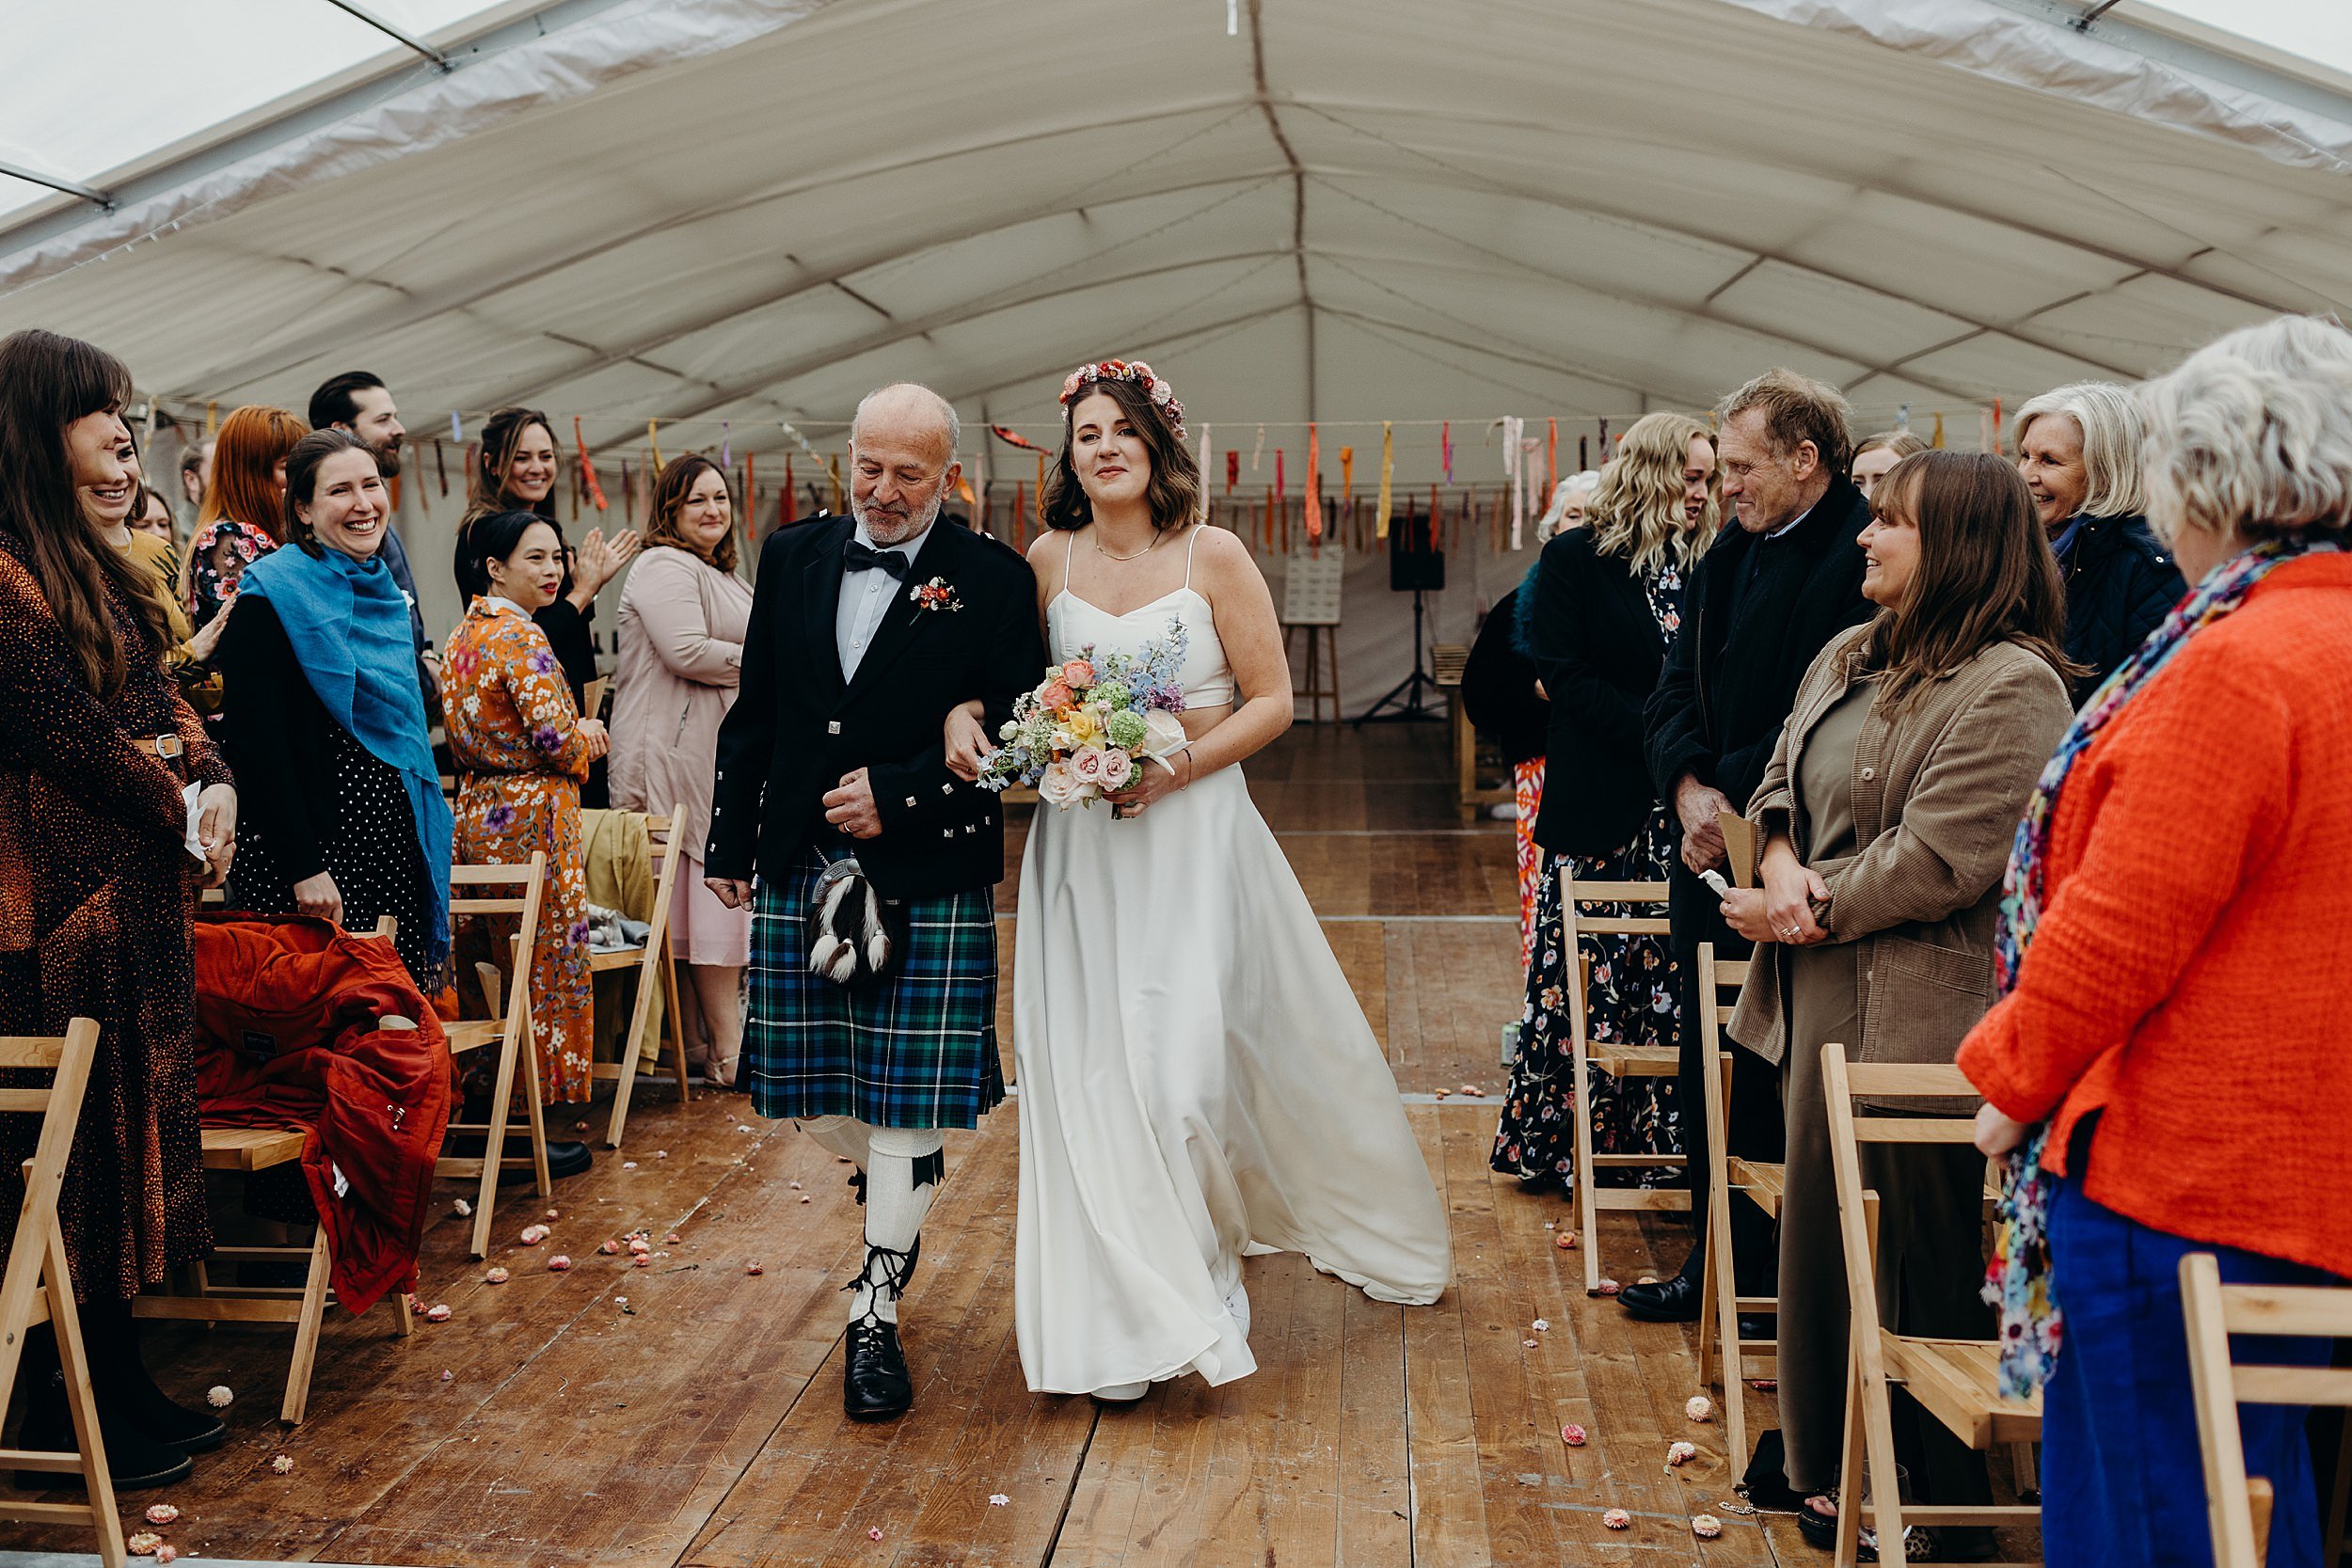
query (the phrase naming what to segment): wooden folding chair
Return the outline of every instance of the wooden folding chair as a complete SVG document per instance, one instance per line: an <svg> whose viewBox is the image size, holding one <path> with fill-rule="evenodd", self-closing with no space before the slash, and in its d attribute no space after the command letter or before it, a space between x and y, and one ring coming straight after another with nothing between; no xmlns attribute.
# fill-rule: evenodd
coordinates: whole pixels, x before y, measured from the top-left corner
<svg viewBox="0 0 2352 1568"><path fill-rule="evenodd" d="M452 867L451 916L516 914L520 922L510 950L514 982L501 986L493 965L480 965L493 1019L444 1023L444 1032L453 1056L494 1045L499 1053L486 1123L450 1123L450 1133L482 1133L485 1141L482 1156L441 1156L435 1168L437 1177L479 1178L469 1248L472 1258L485 1257L500 1171L509 1167L532 1169L541 1198L552 1195L542 1102L541 1072L532 1027L530 977L540 914L546 855L535 850L528 863L506 864L459 864ZM504 1154L518 1063L524 1077L529 1157L509 1157ZM468 889L516 889L504 896L469 893Z"/></svg>
<svg viewBox="0 0 2352 1568"><path fill-rule="evenodd" d="M1740 1338L1738 1324L1741 1313L1777 1311L1777 1299L1771 1296L1740 1297L1737 1292L1730 1239L1730 1212L1734 1196L1756 1203L1769 1217L1777 1218L1784 1183L1784 1166L1733 1157L1727 1153L1727 1101L1737 1059L1722 1047L1722 1028L1728 1023L1752 966L1748 961L1717 960L1711 942L1698 949L1699 1027L1704 1049L1720 1069L1705 1080L1706 1135L1709 1161L1708 1212L1705 1243L1699 1340L1700 1381L1711 1386L1719 1374L1731 1451L1737 1464L1749 1456L1742 1384L1748 1378L1771 1378L1776 1373L1776 1340Z"/></svg>
<svg viewBox="0 0 2352 1568"><path fill-rule="evenodd" d="M49 1088L0 1088L0 1112L40 1114L43 1119L34 1156L24 1164L24 1188L6 1272L0 1275L0 1400L15 1386L27 1330L44 1322L52 1323L76 1445L72 1451L0 1449L0 1467L60 1474L79 1473L87 1499L77 1503L0 1497L0 1519L25 1522L86 1524L98 1532L101 1563L116 1568L127 1561L127 1548L102 1440L57 1205L101 1029L93 1019L73 1018L64 1037L0 1037L0 1068L52 1070Z"/></svg>
<svg viewBox="0 0 2352 1568"><path fill-rule="evenodd" d="M1591 1071L1598 1068L1621 1081L1636 1078L1676 1078L1680 1069L1677 1048L1593 1044L1589 1036L1590 963L1581 950L1581 934L1669 936L1671 927L1663 913L1669 888L1664 882L1581 882L1562 872L1563 950L1575 963L1576 981L1570 990L1575 1174L1586 1291L1597 1293L1601 1277L1600 1241L1596 1225L1598 1211L1688 1211L1691 1196L1683 1189L1621 1188L1600 1189L1594 1178L1597 1169L1616 1167L1664 1167L1687 1164L1687 1155L1663 1153L1596 1154L1592 1147ZM1580 906L1594 903L1650 904L1661 909L1659 916L1588 915Z"/></svg>
<svg viewBox="0 0 2352 1568"><path fill-rule="evenodd" d="M2179 1264L2190 1371L2206 1486L2208 1520L2216 1568L2260 1568L2266 1560L2274 1491L2269 1478L2248 1477L2237 1413L2238 1403L2352 1406L2352 1369L2311 1367L2238 1366L2232 1363L2230 1334L2352 1338L2352 1288L2223 1285L2215 1255L2193 1252ZM2341 1548L2339 1521L2334 1523L2322 1560L2334 1562Z"/></svg>
<svg viewBox="0 0 2352 1568"><path fill-rule="evenodd" d="M664 998L662 1039L670 1047L674 1071L682 1104L689 1101L689 1073L677 1000L674 958L670 937L670 913L680 866L688 858L675 840L683 817L682 803L666 815L647 815L645 820L656 883L649 935L644 946L591 954L590 968L596 974L635 967L638 973L632 1014L617 1062L594 1065L595 1079L617 1081L606 1135L609 1148L620 1148L639 1066L640 1045L655 995Z"/></svg>
<svg viewBox="0 0 2352 1568"><path fill-rule="evenodd" d="M325 1314L331 1296L332 1252L326 1227L321 1223L307 1244L216 1245L210 1259L192 1265L186 1291L144 1292L133 1300L134 1315L150 1319L293 1324L296 1330L279 1419L290 1427L303 1421ZM205 1124L200 1128L203 1168L248 1174L298 1161L308 1135L302 1130ZM301 1287L219 1285L211 1278L210 1262L300 1262L307 1272ZM407 1292L393 1292L398 1335L405 1337L413 1331L413 1315ZM381 916L372 935L389 942L396 932L395 919ZM391 1015L380 1021L378 1028L415 1030L416 1022Z"/></svg>
<svg viewBox="0 0 2352 1568"><path fill-rule="evenodd" d="M1976 1449L2039 1441L2042 1417L2041 1394L2023 1402L2005 1398L1997 1386L1999 1342L1898 1335L1881 1326L1876 1288L1877 1196L1864 1192L1860 1157L1861 1143L1971 1145L1975 1128L1968 1117L1856 1116L1854 1099L1890 1100L1975 1097L1976 1091L1957 1067L1936 1064L1849 1064L1842 1043L1821 1047L1830 1139L1850 1300L1851 1346L1846 1403L1842 1496L1834 1563L1848 1568L1857 1560L1866 1477L1881 1562L1903 1563L1902 1534L1905 1525L1982 1527L2038 1522L2042 1510L2032 1505L1907 1505L1899 1497L1889 1386L1901 1382L1924 1412Z"/></svg>

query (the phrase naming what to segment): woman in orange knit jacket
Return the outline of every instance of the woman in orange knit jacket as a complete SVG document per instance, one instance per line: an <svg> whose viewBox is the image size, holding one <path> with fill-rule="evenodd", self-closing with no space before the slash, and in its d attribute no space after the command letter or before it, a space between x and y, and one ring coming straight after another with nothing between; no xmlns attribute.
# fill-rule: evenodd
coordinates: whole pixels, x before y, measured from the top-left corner
<svg viewBox="0 0 2352 1568"><path fill-rule="evenodd" d="M2045 1380L2045 1560L2074 1565L2211 1563L2176 1269L2187 1251L2217 1253L2225 1281L2337 1285L2352 1268L2352 1026L2336 976L2347 954L2342 879L2352 843L2352 332L2312 318L2284 318L2228 335L2139 391L2149 417L2150 513L2196 588L2082 709L2028 807L2008 874L1995 955L2006 996L1971 1034L1958 1061L1983 1094L1979 1147L2013 1157L2000 1271L2006 1381L2016 1392ZM2268 1561L2276 1568L2319 1563L2319 1530L2301 1409L2248 1405L2240 1411L2249 1468L2277 1487ZM2238 1355L2273 1364L2326 1360L2326 1341L2248 1339Z"/></svg>

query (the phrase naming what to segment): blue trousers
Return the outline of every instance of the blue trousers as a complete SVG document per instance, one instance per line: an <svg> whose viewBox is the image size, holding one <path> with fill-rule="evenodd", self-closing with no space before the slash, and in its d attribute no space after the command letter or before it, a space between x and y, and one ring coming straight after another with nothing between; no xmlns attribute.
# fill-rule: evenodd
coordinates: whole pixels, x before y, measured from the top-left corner
<svg viewBox="0 0 2352 1568"><path fill-rule="evenodd" d="M2214 1562L2190 1384L2178 1265L2192 1251L2215 1252L2225 1283L2338 1285L2344 1282L2314 1269L2226 1247L2204 1245L2142 1226L2086 1197L2075 1179L2058 1185L2051 1219L2052 1285L2064 1315L2064 1337L2044 1395L2043 1522L2045 1561L2078 1568L2209 1568ZM2319 1568L2321 1530L2302 1407L2241 1404L2238 1412L2249 1475L2268 1478L2276 1492L2267 1559L2270 1568ZM2333 1346L2328 1339L2234 1336L2233 1356L2243 1363L2326 1366Z"/></svg>

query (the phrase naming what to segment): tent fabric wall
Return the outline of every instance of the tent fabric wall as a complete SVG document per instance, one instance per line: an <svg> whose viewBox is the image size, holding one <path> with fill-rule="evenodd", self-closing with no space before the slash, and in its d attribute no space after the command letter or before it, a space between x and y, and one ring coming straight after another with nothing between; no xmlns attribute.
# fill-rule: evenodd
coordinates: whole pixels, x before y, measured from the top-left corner
<svg viewBox="0 0 2352 1568"><path fill-rule="evenodd" d="M0 330L39 324L106 342L172 407L303 402L317 381L358 365L385 376L421 436L511 401L580 418L607 472L660 420L664 451L727 444L777 478L791 422L831 451L859 394L886 379L920 379L958 403L972 460L1018 478L1029 454L981 453L989 421L1049 440L1066 368L1102 355L1148 356L1226 448L1265 427L1301 481L1307 420L1319 420L1329 487L1339 444L1356 446L1359 486L1375 478L1379 420L1399 420L1399 484L1438 478L1433 420L1453 420L1462 465L1498 465L1485 428L1506 413L1580 435L1661 406L1698 410L1767 364L1785 363L1844 387L1865 427L1943 413L1955 444L1975 445L1980 411L2074 378L2138 378L2215 334L2279 310L2352 309L2352 221L2339 159L2352 133L2305 103L2266 103L1990 0L1242 0L1234 37L1212 0L627 0L548 11L547 35L415 85L135 203L17 245L0 224ZM1527 558L1457 564L1440 616L1451 641ZM1366 696L1396 678L1395 602L1351 591L1350 615L1391 628L1349 676Z"/></svg>

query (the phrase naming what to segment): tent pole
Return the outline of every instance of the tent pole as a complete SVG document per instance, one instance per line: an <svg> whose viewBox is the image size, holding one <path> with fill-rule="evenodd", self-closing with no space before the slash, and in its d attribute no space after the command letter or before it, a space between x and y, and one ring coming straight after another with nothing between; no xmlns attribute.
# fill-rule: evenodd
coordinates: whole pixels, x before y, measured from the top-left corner
<svg viewBox="0 0 2352 1568"><path fill-rule="evenodd" d="M111 213L115 210L115 203L107 192L36 171L12 162L0 160L0 175L73 196L95 204L103 211Z"/></svg>
<svg viewBox="0 0 2352 1568"><path fill-rule="evenodd" d="M377 16L354 0L326 0L329 4L394 40L413 52L432 61L442 73L450 73L456 68L447 55Z"/></svg>

